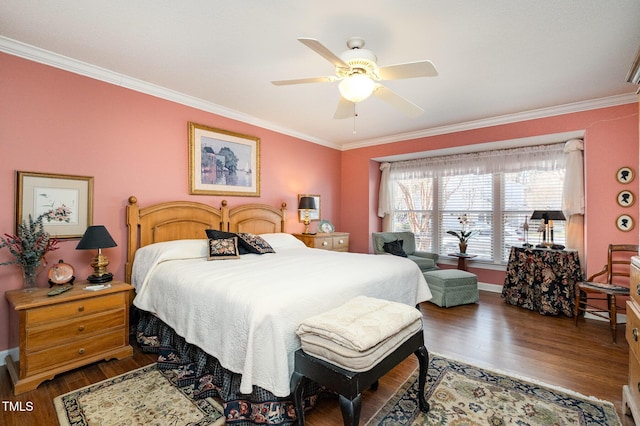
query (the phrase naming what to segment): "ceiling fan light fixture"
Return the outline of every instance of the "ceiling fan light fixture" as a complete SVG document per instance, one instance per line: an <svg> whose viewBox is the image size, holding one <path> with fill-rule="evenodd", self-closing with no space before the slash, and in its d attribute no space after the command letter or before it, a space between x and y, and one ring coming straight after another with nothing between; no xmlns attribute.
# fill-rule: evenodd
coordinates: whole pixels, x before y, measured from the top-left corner
<svg viewBox="0 0 640 426"><path fill-rule="evenodd" d="M339 90L343 98L344 98L354 103L360 102L371 96L375 88L375 82L365 74L355 73L341 80L339 86Z"/></svg>

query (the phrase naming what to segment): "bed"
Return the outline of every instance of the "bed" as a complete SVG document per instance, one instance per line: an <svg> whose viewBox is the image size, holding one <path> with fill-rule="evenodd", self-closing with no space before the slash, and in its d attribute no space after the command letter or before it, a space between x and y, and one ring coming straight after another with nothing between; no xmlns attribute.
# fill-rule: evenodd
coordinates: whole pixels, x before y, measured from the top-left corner
<svg viewBox="0 0 640 426"><path fill-rule="evenodd" d="M215 396L223 401L227 424L290 424L296 420L289 396L289 383L293 368L293 353L301 346L295 330L303 318L335 308L354 296L362 295L395 301L413 306L432 297L422 274L416 264L401 257L335 252L309 248L285 231L285 203L278 208L262 204L249 204L230 208L224 200L219 208L195 202L179 201L162 203L139 208L136 197L131 196L127 208L128 245L125 277L135 288L134 306L140 311L136 340L147 350L158 352L160 367L176 371L177 380L194 384L194 395L200 397ZM207 229L231 232L237 235L258 235L274 253L246 254L232 260L208 261Z"/></svg>

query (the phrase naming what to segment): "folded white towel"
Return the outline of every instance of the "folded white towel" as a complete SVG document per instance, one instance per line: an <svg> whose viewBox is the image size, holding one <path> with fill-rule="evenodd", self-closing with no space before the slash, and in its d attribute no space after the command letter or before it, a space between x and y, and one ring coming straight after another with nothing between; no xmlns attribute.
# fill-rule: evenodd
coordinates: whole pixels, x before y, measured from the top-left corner
<svg viewBox="0 0 640 426"><path fill-rule="evenodd" d="M399 332L417 320L421 318L421 314L417 308L400 303L363 296L359 296L338 307L324 313L310 317L302 321L295 332L301 337L304 333L311 333L333 341L347 348L357 351L365 351Z"/></svg>

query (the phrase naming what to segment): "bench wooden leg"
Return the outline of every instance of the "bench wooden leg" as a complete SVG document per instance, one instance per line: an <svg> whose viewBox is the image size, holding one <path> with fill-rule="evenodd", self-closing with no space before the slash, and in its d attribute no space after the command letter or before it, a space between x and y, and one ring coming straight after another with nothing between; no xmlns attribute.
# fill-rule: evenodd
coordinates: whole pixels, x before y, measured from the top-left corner
<svg viewBox="0 0 640 426"><path fill-rule="evenodd" d="M295 411L299 426L304 426L305 422L304 416L303 397L303 388L302 384L304 377L303 375L299 373L294 371L290 382L290 386Z"/></svg>
<svg viewBox="0 0 640 426"><path fill-rule="evenodd" d="M361 407L361 394L358 394L355 398L351 400L346 397L342 395L339 396L339 402L343 418L343 422L344 426L358 426L359 422Z"/></svg>
<svg viewBox="0 0 640 426"><path fill-rule="evenodd" d="M419 362L419 392L418 397L419 407L422 412L428 412L430 408L428 403L425 398L425 390L427 374L428 373L429 357L428 351L424 345L418 348L415 352Z"/></svg>
<svg viewBox="0 0 640 426"><path fill-rule="evenodd" d="M369 371L354 372L324 361L306 353L301 348L295 352L295 369L290 382L291 395L299 426L305 426L303 392L306 381L311 380L339 394L339 400L344 426L358 426L361 412L361 393L367 386L374 390L378 388L378 380L413 352L417 356L419 363L419 387L418 404L421 412L428 412L430 407L425 398L425 391L429 362L429 355L424 343L424 337L421 329L397 347L393 352L376 364Z"/></svg>

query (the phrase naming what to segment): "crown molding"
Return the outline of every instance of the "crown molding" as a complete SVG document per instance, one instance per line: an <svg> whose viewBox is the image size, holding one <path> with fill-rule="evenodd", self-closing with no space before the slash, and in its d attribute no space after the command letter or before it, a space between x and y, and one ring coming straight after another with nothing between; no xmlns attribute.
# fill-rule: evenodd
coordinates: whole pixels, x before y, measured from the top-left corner
<svg viewBox="0 0 640 426"><path fill-rule="evenodd" d="M565 114L637 102L637 95L632 93L556 106L449 125L430 128L413 132L398 134L340 145L291 130L240 112L191 96L99 67L2 36L0 36L0 51L12 55L118 86L239 121L337 150L343 151L451 133Z"/></svg>
<svg viewBox="0 0 640 426"><path fill-rule="evenodd" d="M191 96L103 68L74 59L8 38L0 36L0 51L12 55L104 82L184 105L263 128L300 139L339 150L341 146L308 135L296 132L246 114L216 104L196 97Z"/></svg>
<svg viewBox="0 0 640 426"><path fill-rule="evenodd" d="M398 134L380 138L366 140L343 145L341 150L348 150L403 141L452 133L530 120L543 118L572 113L633 103L638 103L637 95L633 93L625 94L591 100L578 102L505 115L426 129L402 134Z"/></svg>

